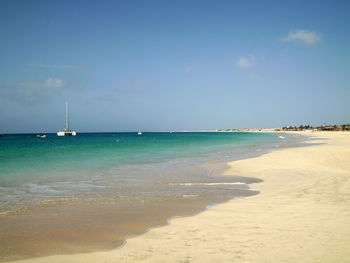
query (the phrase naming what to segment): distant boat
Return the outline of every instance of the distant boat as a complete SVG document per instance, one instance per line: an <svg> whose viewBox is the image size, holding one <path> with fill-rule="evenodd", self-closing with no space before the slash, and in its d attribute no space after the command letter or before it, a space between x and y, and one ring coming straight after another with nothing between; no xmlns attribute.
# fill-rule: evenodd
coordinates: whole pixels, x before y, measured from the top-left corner
<svg viewBox="0 0 350 263"><path fill-rule="evenodd" d="M138 135L142 135L142 132L138 132Z"/></svg>
<svg viewBox="0 0 350 263"><path fill-rule="evenodd" d="M71 130L69 127L68 110L68 104L66 101L66 126L64 130L61 130L57 132L57 136L76 136L76 132Z"/></svg>
<svg viewBox="0 0 350 263"><path fill-rule="evenodd" d="M37 137L40 138L45 138L48 137L44 134L38 134Z"/></svg>

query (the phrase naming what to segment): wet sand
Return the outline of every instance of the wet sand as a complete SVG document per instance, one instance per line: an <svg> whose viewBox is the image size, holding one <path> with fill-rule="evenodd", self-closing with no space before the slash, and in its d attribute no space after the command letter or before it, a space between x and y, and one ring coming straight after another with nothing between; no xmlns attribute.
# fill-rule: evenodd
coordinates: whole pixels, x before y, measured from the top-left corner
<svg viewBox="0 0 350 263"><path fill-rule="evenodd" d="M256 195L259 191L252 191L244 182L249 183L260 182L260 179L236 177L221 177L209 176L197 178L198 181L169 183L164 181L158 185L153 181L154 187L150 188L145 187L137 190L146 192L135 197L131 196L107 195L103 195L89 199L89 196L62 201L56 201L28 208L21 211L8 213L0 217L0 262L58 254L73 254L86 252L102 251L108 249L114 249L123 244L127 238L141 234L152 228L168 224L168 220L175 216L192 216L206 209L208 205L224 202L232 198ZM222 170L222 164L210 164L210 174L214 175L216 170Z"/></svg>
<svg viewBox="0 0 350 263"><path fill-rule="evenodd" d="M170 225L153 229L143 235L128 239L127 243L122 249L73 255L61 255L25 260L19 262L154 262L350 262L350 133L333 132L327 133L310 133L319 139L311 142L316 144L309 147L287 148L257 157L228 163L230 167L224 174L229 175L236 175L262 178L264 182L253 186L262 191L260 195L247 199L236 199L209 209L195 216L173 219Z"/></svg>

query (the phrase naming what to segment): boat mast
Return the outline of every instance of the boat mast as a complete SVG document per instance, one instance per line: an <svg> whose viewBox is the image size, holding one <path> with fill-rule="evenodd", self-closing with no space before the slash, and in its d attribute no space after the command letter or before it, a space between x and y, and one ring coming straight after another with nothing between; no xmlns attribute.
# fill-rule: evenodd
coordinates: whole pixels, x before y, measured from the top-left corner
<svg viewBox="0 0 350 263"><path fill-rule="evenodd" d="M68 104L66 101L66 130L69 130L69 126L68 115Z"/></svg>

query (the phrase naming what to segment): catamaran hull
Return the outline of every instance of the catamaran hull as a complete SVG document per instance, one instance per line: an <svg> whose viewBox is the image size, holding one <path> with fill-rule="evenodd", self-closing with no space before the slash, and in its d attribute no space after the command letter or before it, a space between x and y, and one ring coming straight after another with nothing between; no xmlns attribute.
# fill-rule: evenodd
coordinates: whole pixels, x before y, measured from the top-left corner
<svg viewBox="0 0 350 263"><path fill-rule="evenodd" d="M74 131L59 131L58 133L57 131L57 136L76 136L76 132Z"/></svg>

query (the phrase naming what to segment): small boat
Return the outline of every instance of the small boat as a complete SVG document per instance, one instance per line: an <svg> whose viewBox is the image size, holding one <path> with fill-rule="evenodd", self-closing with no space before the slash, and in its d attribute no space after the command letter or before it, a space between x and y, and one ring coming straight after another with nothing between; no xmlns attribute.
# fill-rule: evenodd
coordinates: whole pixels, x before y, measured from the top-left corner
<svg viewBox="0 0 350 263"><path fill-rule="evenodd" d="M142 135L142 132L138 132L138 135Z"/></svg>
<svg viewBox="0 0 350 263"><path fill-rule="evenodd" d="M76 136L76 132L71 130L69 127L68 110L68 104L66 101L66 128L57 132L57 136Z"/></svg>
<svg viewBox="0 0 350 263"><path fill-rule="evenodd" d="M48 137L44 134L38 134L37 137L40 138L45 138Z"/></svg>

